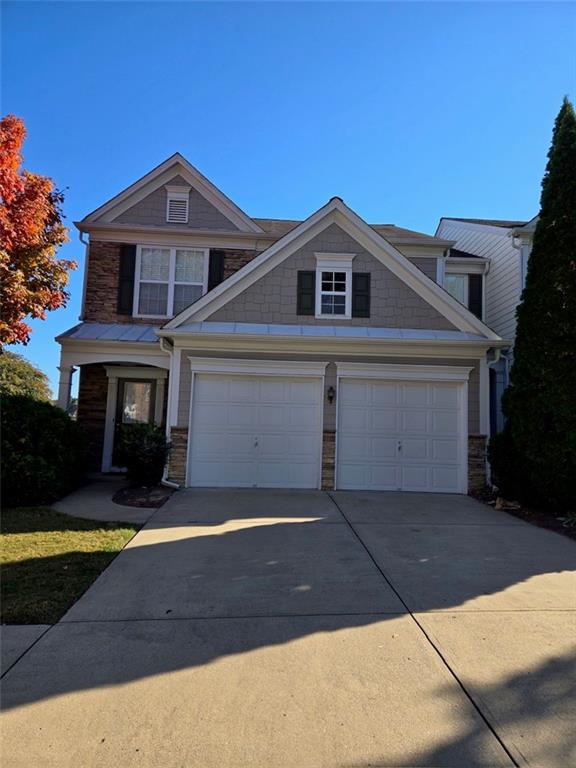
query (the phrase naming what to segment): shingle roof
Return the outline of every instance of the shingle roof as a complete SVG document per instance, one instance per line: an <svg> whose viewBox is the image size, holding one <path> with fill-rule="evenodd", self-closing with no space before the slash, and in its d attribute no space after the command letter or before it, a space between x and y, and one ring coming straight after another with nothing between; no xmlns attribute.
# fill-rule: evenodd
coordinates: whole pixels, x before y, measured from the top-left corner
<svg viewBox="0 0 576 768"><path fill-rule="evenodd" d="M404 242L415 242L419 241L423 243L443 245L446 241L427 234L389 224L370 224L372 228L390 242L400 244ZM264 218L253 218L253 221L259 225L266 233L279 238L282 237L297 226L303 222L299 220L271 219Z"/></svg>
<svg viewBox="0 0 576 768"><path fill-rule="evenodd" d="M470 223L474 223L505 228L511 228L523 226L527 223L527 221L509 220L500 220L488 219L470 218L448 217L442 217L445 219Z"/></svg>

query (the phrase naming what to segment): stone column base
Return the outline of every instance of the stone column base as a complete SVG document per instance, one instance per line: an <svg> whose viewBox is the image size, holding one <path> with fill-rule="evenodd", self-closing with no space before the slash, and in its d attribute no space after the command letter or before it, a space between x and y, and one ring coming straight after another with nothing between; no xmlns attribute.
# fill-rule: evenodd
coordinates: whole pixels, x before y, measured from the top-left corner
<svg viewBox="0 0 576 768"><path fill-rule="evenodd" d="M468 483L470 491L479 490L485 487L487 483L487 439L485 435L469 435L468 442Z"/></svg>
<svg viewBox="0 0 576 768"><path fill-rule="evenodd" d="M322 472L321 476L322 482L321 484L322 490L333 490L335 483L335 449L336 435L334 430L325 430L323 433L322 456Z"/></svg>
<svg viewBox="0 0 576 768"><path fill-rule="evenodd" d="M168 479L182 486L185 484L188 437L188 428L184 427L172 427L170 437L171 448L168 463Z"/></svg>

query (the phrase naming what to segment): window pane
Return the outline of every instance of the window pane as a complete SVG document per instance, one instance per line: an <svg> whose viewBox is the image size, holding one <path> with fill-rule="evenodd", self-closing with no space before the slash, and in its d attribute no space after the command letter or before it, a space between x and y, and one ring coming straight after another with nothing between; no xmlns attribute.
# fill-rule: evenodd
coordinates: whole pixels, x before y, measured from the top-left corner
<svg viewBox="0 0 576 768"><path fill-rule="evenodd" d="M321 298L321 314L333 314L333 296L329 295L323 295Z"/></svg>
<svg viewBox="0 0 576 768"><path fill-rule="evenodd" d="M346 290L346 284L345 280L344 282L335 281L334 286L334 291L339 292L345 292Z"/></svg>
<svg viewBox="0 0 576 768"><path fill-rule="evenodd" d="M168 286L166 283L140 283L139 306L138 308L139 314L148 315L159 315L163 316L167 315L167 308Z"/></svg>
<svg viewBox="0 0 576 768"><path fill-rule="evenodd" d="M174 301L173 314L176 315L191 304L201 297L202 293L202 285L180 285L176 284L174 288Z"/></svg>
<svg viewBox="0 0 576 768"><path fill-rule="evenodd" d="M333 313L336 315L345 315L345 296L333 296Z"/></svg>
<svg viewBox="0 0 576 768"><path fill-rule="evenodd" d="M190 250L176 249L176 265L175 278L176 282L203 283L204 277L204 252L196 250Z"/></svg>
<svg viewBox="0 0 576 768"><path fill-rule="evenodd" d="M148 281L167 281L169 277L169 267L170 253L169 249L151 248L141 248L141 260L140 279Z"/></svg>
<svg viewBox="0 0 576 768"><path fill-rule="evenodd" d="M346 273L342 272L336 272L335 274L334 272L334 277L335 281L341 282L345 282L346 278Z"/></svg>
<svg viewBox="0 0 576 768"><path fill-rule="evenodd" d="M122 406L122 423L129 424L142 422L147 423L150 419L150 410L152 386L152 382L134 382L124 381L124 394Z"/></svg>
<svg viewBox="0 0 576 768"><path fill-rule="evenodd" d="M444 280L444 288L455 298L462 303L465 304L465 289L468 276L466 275L450 275L446 274Z"/></svg>

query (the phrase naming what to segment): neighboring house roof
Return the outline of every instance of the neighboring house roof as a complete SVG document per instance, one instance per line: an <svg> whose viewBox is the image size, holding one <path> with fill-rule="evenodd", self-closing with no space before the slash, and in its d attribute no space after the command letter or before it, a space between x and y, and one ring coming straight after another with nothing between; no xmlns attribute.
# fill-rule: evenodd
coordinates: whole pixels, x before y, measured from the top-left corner
<svg viewBox="0 0 576 768"><path fill-rule="evenodd" d="M528 221L508 220L482 219L474 218L449 217L445 216L441 219L465 222L469 223L480 224L497 227L508 228L512 228L524 226Z"/></svg>
<svg viewBox="0 0 576 768"><path fill-rule="evenodd" d="M328 203L290 231L234 274L164 325L163 330L177 329L186 323L205 320L217 310L268 273L331 224L338 225L415 292L460 330L479 334L489 339L500 340L499 336L413 264L386 238L372 228L338 198L332 198Z"/></svg>
<svg viewBox="0 0 576 768"><path fill-rule="evenodd" d="M449 241L423 233L389 224L371 224L369 226L393 244L415 244L420 243L430 245L447 246L454 241ZM278 219L262 218L252 218L265 233L278 238L282 237L294 229L303 222L300 220Z"/></svg>
<svg viewBox="0 0 576 768"><path fill-rule="evenodd" d="M113 324L95 323L80 323L56 337L57 342L63 339L90 341L117 341L134 343L139 342L149 343L158 341L155 331L158 327L157 325L120 323Z"/></svg>

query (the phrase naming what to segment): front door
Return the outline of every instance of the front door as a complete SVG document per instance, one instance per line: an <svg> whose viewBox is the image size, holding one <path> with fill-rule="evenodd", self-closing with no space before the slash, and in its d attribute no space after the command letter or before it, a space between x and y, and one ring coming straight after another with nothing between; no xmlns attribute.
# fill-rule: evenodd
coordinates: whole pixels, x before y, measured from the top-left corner
<svg viewBox="0 0 576 768"><path fill-rule="evenodd" d="M142 423L152 424L154 421L156 380L119 378L118 383L118 388L113 450L113 465L120 468L123 464L118 458L119 437L122 430L129 429L131 425Z"/></svg>

